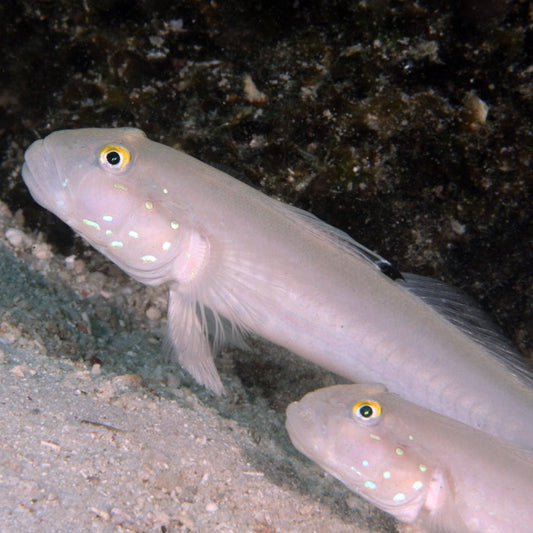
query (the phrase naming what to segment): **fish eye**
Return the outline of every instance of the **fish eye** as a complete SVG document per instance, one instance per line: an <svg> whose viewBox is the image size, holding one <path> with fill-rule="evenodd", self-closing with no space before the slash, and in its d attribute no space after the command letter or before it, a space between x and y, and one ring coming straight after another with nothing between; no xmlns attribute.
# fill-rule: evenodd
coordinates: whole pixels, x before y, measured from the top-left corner
<svg viewBox="0 0 533 533"><path fill-rule="evenodd" d="M382 412L381 404L373 400L362 400L355 403L352 407L352 413L355 419L366 422L370 422L371 421L376 422L380 416Z"/></svg>
<svg viewBox="0 0 533 533"><path fill-rule="evenodd" d="M131 156L130 152L126 149L120 146L112 145L105 145L100 152L100 161L103 166L107 168L115 170L118 169L122 169L130 162Z"/></svg>

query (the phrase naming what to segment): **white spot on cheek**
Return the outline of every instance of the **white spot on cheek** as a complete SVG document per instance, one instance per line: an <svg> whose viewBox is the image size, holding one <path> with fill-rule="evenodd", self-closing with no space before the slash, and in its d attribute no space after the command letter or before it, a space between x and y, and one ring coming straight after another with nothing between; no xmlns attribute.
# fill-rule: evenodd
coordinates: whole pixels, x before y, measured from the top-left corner
<svg viewBox="0 0 533 533"><path fill-rule="evenodd" d="M162 191L164 194L168 194L168 189L164 188L163 187Z"/></svg>
<svg viewBox="0 0 533 533"><path fill-rule="evenodd" d="M179 228L179 224L178 222L173 220L173 221L170 222L170 225L171 229L176 230Z"/></svg>
<svg viewBox="0 0 533 533"><path fill-rule="evenodd" d="M395 453L399 456L402 456L404 454L404 450L403 449L398 447L398 448L395 449Z"/></svg>
<svg viewBox="0 0 533 533"><path fill-rule="evenodd" d="M113 234L112 230L107 229L105 232L106 237L107 236L111 236Z"/></svg>
<svg viewBox="0 0 533 533"><path fill-rule="evenodd" d="M68 184L69 181L67 177L66 179L62 181L61 185L64 189L65 188L69 185Z"/></svg>
<svg viewBox="0 0 533 533"><path fill-rule="evenodd" d="M83 224L84 224L97 230L100 230L101 228L99 224L98 223L88 219L84 219L82 220Z"/></svg>
<svg viewBox="0 0 533 533"><path fill-rule="evenodd" d="M381 437L377 435L373 434L369 434L370 438L375 440L380 441L381 439Z"/></svg>
<svg viewBox="0 0 533 533"><path fill-rule="evenodd" d="M362 463L362 465L366 467L369 466L369 462L367 460L363 460Z"/></svg>
<svg viewBox="0 0 533 533"><path fill-rule="evenodd" d="M391 477L391 475L390 471L387 471L383 472L383 478L386 479L390 479Z"/></svg>
<svg viewBox="0 0 533 533"><path fill-rule="evenodd" d="M139 233L133 230L131 230L128 232L128 236L132 237L130 238L135 238L135 239L139 237Z"/></svg>
<svg viewBox="0 0 533 533"><path fill-rule="evenodd" d="M404 501L406 498L405 494L403 493L398 493L394 495L392 499L394 500L392 501L399 502Z"/></svg>
<svg viewBox="0 0 533 533"><path fill-rule="evenodd" d="M171 243L169 241L165 241L162 245L163 252L164 251L168 251L171 247Z"/></svg>
<svg viewBox="0 0 533 533"><path fill-rule="evenodd" d="M109 215L106 215L102 216L102 219L107 222L112 222L113 220L113 216Z"/></svg>
<svg viewBox="0 0 533 533"><path fill-rule="evenodd" d="M110 244L111 247L114 248L122 248L124 247L124 243L121 241L112 241Z"/></svg>
<svg viewBox="0 0 533 533"><path fill-rule="evenodd" d="M144 205L147 210L152 210L154 207L153 203L150 201L145 201Z"/></svg>
<svg viewBox="0 0 533 533"><path fill-rule="evenodd" d="M129 189L125 186L119 183L116 183L112 186L116 189L121 190L127 192L128 190Z"/></svg>
<svg viewBox="0 0 533 533"><path fill-rule="evenodd" d="M370 489L375 490L377 488L375 483L374 483L371 481L366 481L364 484L365 487Z"/></svg>
<svg viewBox="0 0 533 533"><path fill-rule="evenodd" d="M423 487L423 483L419 481L415 481L412 486L414 490L419 490Z"/></svg>
<svg viewBox="0 0 533 533"><path fill-rule="evenodd" d="M157 259L155 256L151 255L145 255L141 257L141 261L144 263L149 263L157 261Z"/></svg>
<svg viewBox="0 0 533 533"><path fill-rule="evenodd" d="M418 467L421 472L426 472L427 470L427 466L423 464L419 464L419 466Z"/></svg>

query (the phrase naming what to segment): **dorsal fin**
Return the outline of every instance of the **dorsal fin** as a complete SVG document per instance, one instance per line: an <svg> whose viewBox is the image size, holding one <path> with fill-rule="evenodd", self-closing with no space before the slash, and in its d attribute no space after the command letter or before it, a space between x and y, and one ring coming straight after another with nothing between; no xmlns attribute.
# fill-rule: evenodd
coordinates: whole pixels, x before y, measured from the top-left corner
<svg viewBox="0 0 533 533"><path fill-rule="evenodd" d="M367 248L356 241L346 233L328 224L307 211L276 201L272 205L278 209L279 213L288 218L304 227L315 235L331 241L348 253L359 256L371 264L392 280L402 279L402 275L398 269L390 262L378 254Z"/></svg>
<svg viewBox="0 0 533 533"><path fill-rule="evenodd" d="M514 374L529 385L533 386L533 370L511 342L506 338L490 316L469 296L461 290L441 281L410 273L402 273L406 288L434 309L460 330L485 348L498 359L504 363Z"/></svg>

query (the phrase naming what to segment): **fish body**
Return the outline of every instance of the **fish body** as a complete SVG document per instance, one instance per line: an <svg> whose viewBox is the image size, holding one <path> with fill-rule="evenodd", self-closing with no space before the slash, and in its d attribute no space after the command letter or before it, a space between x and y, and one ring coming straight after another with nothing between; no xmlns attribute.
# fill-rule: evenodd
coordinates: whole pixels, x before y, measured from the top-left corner
<svg viewBox="0 0 533 533"><path fill-rule="evenodd" d="M407 401L387 391L383 385L336 385L312 392L288 406L286 425L291 439L296 448L361 496L403 522L413 523L423 531L457 533L525 533L533 530L533 453L497 439L485 433Z"/></svg>
<svg viewBox="0 0 533 533"><path fill-rule="evenodd" d="M147 139L143 132L134 128L101 129L61 130L33 143L26 153L22 174L34 200L60 217L91 244L137 280L149 285L167 284L169 288L169 337L178 360L197 380L219 394L223 388L213 361L207 322L214 323L214 348L222 342L228 323L234 332L253 332L354 382L383 382L392 391L419 404L493 434L533 447L533 391L520 372L514 372L484 344L440 313L410 289L405 279L391 273L392 266L341 232L305 212L282 203L181 152Z"/></svg>

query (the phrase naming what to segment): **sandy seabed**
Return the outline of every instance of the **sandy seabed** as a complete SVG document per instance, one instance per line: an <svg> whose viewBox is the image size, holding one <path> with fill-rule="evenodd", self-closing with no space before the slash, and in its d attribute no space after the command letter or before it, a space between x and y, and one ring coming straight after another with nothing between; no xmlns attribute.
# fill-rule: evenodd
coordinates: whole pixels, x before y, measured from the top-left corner
<svg viewBox="0 0 533 533"><path fill-rule="evenodd" d="M285 532L394 532L393 521L372 508L294 451L283 427L285 403L299 398L306 390L290 391L277 400L277 409L253 388L247 388L233 371L237 366L229 353L220 358L226 393L221 399L211 395L159 355L164 314L156 321L164 307L164 291L144 288L115 271L90 273L81 260L53 254L48 245L21 229L20 221L2 206L0 259L0 400L2 408L0 447L0 531L34 532L110 531ZM278 368L286 354L262 342L252 342L252 351ZM291 359L283 373L298 372L301 362ZM102 316L109 327L94 328L93 316ZM116 320L105 312L116 307L120 317ZM287 389L299 380L297 375L287 381ZM105 359L106 352L114 357L112 362Z"/></svg>

